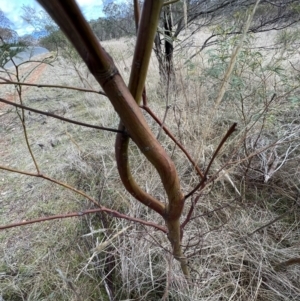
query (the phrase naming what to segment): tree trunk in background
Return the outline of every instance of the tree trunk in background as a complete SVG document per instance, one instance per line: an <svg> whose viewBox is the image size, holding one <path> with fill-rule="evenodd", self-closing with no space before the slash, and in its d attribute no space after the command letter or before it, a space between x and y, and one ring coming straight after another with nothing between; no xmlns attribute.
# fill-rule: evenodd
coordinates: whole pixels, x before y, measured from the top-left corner
<svg viewBox="0 0 300 301"><path fill-rule="evenodd" d="M173 26L172 13L171 9L171 5L169 5L164 8L163 13L163 34L164 36L162 40L160 34L161 33L157 32L154 42L155 46L154 50L159 64L159 72L162 85L166 87L172 85L170 84L175 84L175 73L173 59L173 53L174 49L173 40L173 32L172 34ZM163 43L163 48L162 46Z"/></svg>

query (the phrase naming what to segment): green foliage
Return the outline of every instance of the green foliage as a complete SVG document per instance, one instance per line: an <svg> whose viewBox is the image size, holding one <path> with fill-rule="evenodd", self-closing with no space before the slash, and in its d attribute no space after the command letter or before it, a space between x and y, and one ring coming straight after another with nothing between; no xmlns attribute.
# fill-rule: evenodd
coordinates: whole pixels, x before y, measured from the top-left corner
<svg viewBox="0 0 300 301"><path fill-rule="evenodd" d="M93 20L89 22L92 29L100 41L114 39L118 39L127 36L131 36L135 34L135 25L133 17L133 7L131 2L122 2L120 3L112 2L104 5L104 12L107 17L101 17L96 20Z"/></svg>
<svg viewBox="0 0 300 301"><path fill-rule="evenodd" d="M47 48L50 51L55 51L60 47L64 47L64 46L67 42L67 40L61 31L62 30L55 30L47 35L47 36L41 38L39 44L43 47Z"/></svg>
<svg viewBox="0 0 300 301"><path fill-rule="evenodd" d="M47 35L39 39L39 45L49 50L50 51L54 51L58 53L63 57L73 62L79 62L79 57L77 53L74 48L68 40L63 33L53 21L49 15L44 11L39 11L29 6L22 6L23 14L21 17L25 22L29 24L33 27L38 31L43 31L47 32ZM24 42L27 43L26 39Z"/></svg>
<svg viewBox="0 0 300 301"><path fill-rule="evenodd" d="M78 53L77 53L72 45L64 35L61 30L55 30L45 37L41 38L39 44L43 47L44 47L50 51L55 51L59 53L60 55L66 59L74 61L79 61L80 59Z"/></svg>
<svg viewBox="0 0 300 301"><path fill-rule="evenodd" d="M290 91L296 86L295 76L286 72L284 52L288 50L284 47L270 59L266 59L263 52L253 47L255 40L254 35L248 35L244 42L244 46L238 56L237 61L230 80L230 87L226 94L225 100L232 99L239 99L244 98L251 93L256 102L260 103L269 98L271 94L281 90ZM240 36L236 35L229 35L228 33L235 29L231 27L217 27L215 30L220 37L217 46L205 52L208 57L208 65L205 69L201 81L210 80L213 84L215 94L218 90L217 87L223 79L229 63L233 51L239 41ZM265 90L266 81L274 84ZM287 37L292 37L296 42L296 32ZM295 102L295 95L288 97ZM278 37L282 40L282 36Z"/></svg>
<svg viewBox="0 0 300 301"><path fill-rule="evenodd" d="M277 45L281 47L284 51L288 53L292 51L292 52L299 48L299 44L297 43L300 39L300 30L297 28L288 28L281 31L277 34L276 41L275 41Z"/></svg>
<svg viewBox="0 0 300 301"><path fill-rule="evenodd" d="M17 56L18 54L26 49L26 47L24 44L20 43L6 43L3 41L2 40L2 45L0 45L0 68L4 68L5 64L9 62L12 58Z"/></svg>

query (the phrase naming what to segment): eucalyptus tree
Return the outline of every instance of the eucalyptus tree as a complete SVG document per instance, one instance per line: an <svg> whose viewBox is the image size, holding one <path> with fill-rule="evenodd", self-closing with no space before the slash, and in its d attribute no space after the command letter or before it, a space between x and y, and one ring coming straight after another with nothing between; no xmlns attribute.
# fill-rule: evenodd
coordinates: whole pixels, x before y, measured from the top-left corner
<svg viewBox="0 0 300 301"><path fill-rule="evenodd" d="M231 26L227 33L229 35L238 35L242 34L246 16L253 7L257 1L253 0L212 0L208 1L204 0L182 0L175 3L171 6L164 7L157 36L155 40L155 53L158 59L162 80L171 77L174 73L174 65L173 61L174 51L184 48L191 48L190 42L192 37L201 30L206 27L211 27L217 25L223 26L229 22ZM300 5L298 0L274 0L274 1L262 0L259 4L251 25L248 32L256 33L274 30L280 30L292 26L300 21ZM211 34L196 53L198 53L207 47L217 43L219 34L213 30ZM193 57L195 53L191 53L187 59Z"/></svg>

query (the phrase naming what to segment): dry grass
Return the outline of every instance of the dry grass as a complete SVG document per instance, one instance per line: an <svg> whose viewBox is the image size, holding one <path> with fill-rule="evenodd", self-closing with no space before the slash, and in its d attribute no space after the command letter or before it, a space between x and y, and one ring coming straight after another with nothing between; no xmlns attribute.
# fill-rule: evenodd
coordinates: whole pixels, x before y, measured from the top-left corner
<svg viewBox="0 0 300 301"><path fill-rule="evenodd" d="M297 72L293 69L285 70L286 78L271 70L258 67L251 73L249 65L257 60L252 51L247 61L239 60L235 77L243 78L244 87L230 86L215 114L210 116L224 71L212 72L219 66L216 60L209 61L210 53L200 54L185 66L185 56L177 59L177 91L171 91L166 124L203 169L207 165L215 149L231 124L238 121L238 130L225 146L213 165L210 176L224 164L226 173L220 173L216 180L204 190L192 221L187 226L183 242L185 253L188 257L193 281L187 284L177 263L171 258L168 238L158 231L103 215L67 219L0 231L0 295L5 301L26 300L112 300L111 295L117 300L297 300L300 296L299 283L299 265L294 265L278 271L274 268L278 262L299 256L299 149L289 155L289 159L265 184L264 175L266 164L260 156L250 156L255 152L287 136L286 128L294 135L277 148L278 155L284 154L289 145L296 146L299 141L299 114L291 98L299 93ZM114 134L76 126L27 112L26 116L30 144L42 172L84 191L105 205L130 215L161 223L157 215L137 202L123 189L117 174L114 156ZM43 180L0 171L0 184L1 224L5 224L65 212L81 211L91 206L86 200L75 194ZM90 93L82 93L66 90L30 88L25 96L25 104L29 106L81 121L116 128L118 124L118 118L105 97ZM1 165L33 172L34 166L26 148L21 124L14 110L6 106L1 108ZM99 88L82 66L77 66L88 81L81 82L69 63L60 58L49 67L38 82ZM142 187L161 200L167 200L156 172L132 144L131 151L131 164L134 175ZM166 135L162 134L159 139L174 160L181 178L184 192L188 193L198 180L187 160ZM153 57L147 83L147 92L150 106L162 120L166 106L165 91L160 90L157 62ZM132 56L132 40L106 42L105 46L112 54L126 80L129 75L127 70ZM263 51L263 66L281 56L281 52L267 52L268 62ZM292 208L290 212L277 221L252 234L256 230ZM111 242L104 250L94 252L96 246L106 241ZM159 133L159 127L146 115L155 133ZM289 58L299 65L299 57L290 55ZM126 231L113 239L114 234L129 226ZM276 100L268 103L276 91Z"/></svg>

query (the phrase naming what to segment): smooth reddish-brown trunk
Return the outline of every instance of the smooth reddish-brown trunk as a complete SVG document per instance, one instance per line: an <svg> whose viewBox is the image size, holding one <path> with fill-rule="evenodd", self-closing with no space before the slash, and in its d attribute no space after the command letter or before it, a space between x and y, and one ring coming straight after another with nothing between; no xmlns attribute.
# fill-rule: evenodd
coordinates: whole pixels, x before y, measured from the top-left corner
<svg viewBox="0 0 300 301"><path fill-rule="evenodd" d="M130 90L125 84L111 58L102 47L82 15L74 0L54 1L38 0L61 28L72 43L98 82L102 87L120 118L122 123L131 139L136 143L140 150L152 164L156 168L168 197L168 206L165 205L142 190L132 178L129 167L127 150L128 144L128 137L119 134L116 144L116 154L120 176L126 189L141 202L157 212L165 219L168 230L168 237L172 245L174 257L181 262L182 269L185 275L188 276L187 264L181 250L180 219L184 203L184 198L175 166L173 162L156 139L145 119L138 105L142 95L152 48L160 11L164 0L145 0L143 12L139 26L138 39L132 68L133 68L129 86Z"/></svg>

